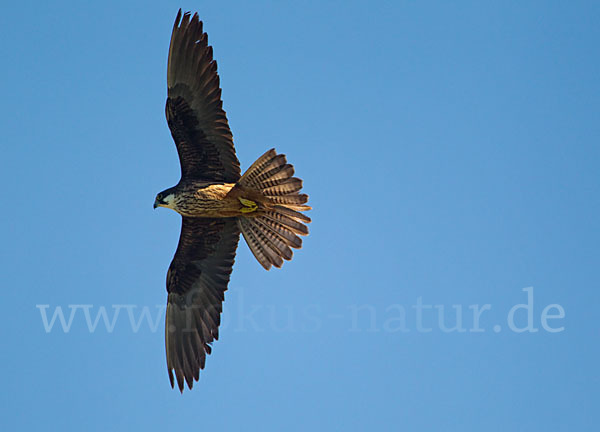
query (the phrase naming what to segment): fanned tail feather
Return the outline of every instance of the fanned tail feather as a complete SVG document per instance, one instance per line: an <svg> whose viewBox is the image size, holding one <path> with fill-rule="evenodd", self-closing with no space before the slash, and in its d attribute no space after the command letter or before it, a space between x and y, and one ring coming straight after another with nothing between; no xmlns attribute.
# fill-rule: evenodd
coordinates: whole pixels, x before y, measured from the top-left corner
<svg viewBox="0 0 600 432"><path fill-rule="evenodd" d="M254 162L237 183L244 188L259 192L265 199L265 205L261 206L259 211L238 218L238 225L252 252L261 265L268 270L273 266L280 268L285 260L291 260L293 254L291 248L301 248L303 240L297 235L308 235L308 227L303 223L310 223L311 218L300 212L312 209L307 205L308 195L298 193L302 188L302 180L293 176L294 172L293 166L287 163L285 155L278 154L272 148Z"/></svg>

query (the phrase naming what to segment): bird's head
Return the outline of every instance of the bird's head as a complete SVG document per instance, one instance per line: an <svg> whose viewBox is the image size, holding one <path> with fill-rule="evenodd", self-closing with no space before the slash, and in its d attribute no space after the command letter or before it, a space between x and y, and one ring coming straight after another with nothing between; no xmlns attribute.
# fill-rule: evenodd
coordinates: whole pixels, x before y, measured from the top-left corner
<svg viewBox="0 0 600 432"><path fill-rule="evenodd" d="M158 207L162 207L173 208L175 199L175 195L174 188L171 188L157 194L154 204L154 210Z"/></svg>

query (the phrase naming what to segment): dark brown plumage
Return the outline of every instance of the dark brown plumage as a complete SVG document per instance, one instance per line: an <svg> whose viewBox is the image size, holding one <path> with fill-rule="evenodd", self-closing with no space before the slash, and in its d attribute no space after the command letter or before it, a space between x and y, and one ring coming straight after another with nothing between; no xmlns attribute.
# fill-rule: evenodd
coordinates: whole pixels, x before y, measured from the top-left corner
<svg viewBox="0 0 600 432"><path fill-rule="evenodd" d="M184 217L179 244L167 274L167 286L168 296L166 334L167 366L172 387L174 383L173 369L179 387L182 391L184 378L191 390L194 380L199 380L199 370L204 368L206 355L211 353L210 343L217 339L223 300L232 269L239 237L239 231L235 219L191 218Z"/></svg>
<svg viewBox="0 0 600 432"><path fill-rule="evenodd" d="M176 382L181 392L186 382L190 390L211 351L211 343L217 339L224 294L230 279L240 232L242 232L253 254L264 268L281 267L283 261L292 259L292 248L301 248L302 240L297 236L309 234L305 224L311 219L300 212L311 209L306 204L309 196L299 193L303 181L293 176L295 168L273 149L266 152L241 176L240 165L235 153L232 136L222 104L217 65L197 13L192 17L180 10L176 18L171 39L167 73L168 95L165 110L168 124L177 148L181 167L181 179L177 185L158 194L154 206L169 207L182 215L182 227L178 247L167 274L166 353L168 371L172 387Z"/></svg>

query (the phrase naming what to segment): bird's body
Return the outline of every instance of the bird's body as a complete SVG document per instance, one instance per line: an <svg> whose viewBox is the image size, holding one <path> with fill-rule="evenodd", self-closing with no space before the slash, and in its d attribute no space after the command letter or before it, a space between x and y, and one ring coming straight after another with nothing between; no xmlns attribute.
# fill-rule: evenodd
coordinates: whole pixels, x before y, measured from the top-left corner
<svg viewBox="0 0 600 432"><path fill-rule="evenodd" d="M242 214L240 210L241 204L238 200L229 195L234 187L235 183L212 184L207 182L200 181L182 185L177 188L171 208L179 213L183 216L192 217L234 217Z"/></svg>
<svg viewBox="0 0 600 432"><path fill-rule="evenodd" d="M168 97L165 110L168 124L179 154L182 176L178 184L158 194L153 207L169 207L182 215L182 229L177 250L167 273L166 351L168 371L172 387L176 381L181 392L185 381L190 389L205 365L206 355L211 353L211 343L217 339L223 300L229 281L241 232L255 257L264 268L281 267L284 261L292 258L292 248L301 248L300 236L309 234L305 224L311 220L302 211L310 210L307 194L299 194L303 181L293 176L295 168L273 149L264 154L242 175L233 144L233 139L222 103L216 62L197 14L182 14L180 10L175 21L170 45L167 72Z"/></svg>
<svg viewBox="0 0 600 432"><path fill-rule="evenodd" d="M193 181L180 184L168 191L174 196L165 206L174 210L183 216L190 217L218 218L231 217L254 217L260 214L260 210L273 208L272 204L259 192L233 183L212 183L204 181ZM242 203L248 201L257 203L257 208L249 212L250 207Z"/></svg>

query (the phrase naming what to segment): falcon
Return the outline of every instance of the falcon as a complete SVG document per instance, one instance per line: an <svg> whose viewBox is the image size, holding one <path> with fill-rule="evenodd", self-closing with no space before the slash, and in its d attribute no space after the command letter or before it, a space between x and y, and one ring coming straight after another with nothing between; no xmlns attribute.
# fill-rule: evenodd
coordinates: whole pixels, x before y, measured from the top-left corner
<svg viewBox="0 0 600 432"><path fill-rule="evenodd" d="M166 283L168 295L165 328L167 370L172 388L176 383L182 393L186 382L190 390L204 365L213 341L217 340L224 295L230 279L240 232L256 259L267 271L273 266L280 268L284 261L292 259L292 249L302 247L301 236L309 234L306 224L312 220L301 212L309 210L307 194L301 194L302 180L294 176L294 167L272 148L256 160L242 176L226 114L222 107L220 83L213 52L198 16L179 10L173 28L168 55L166 117L180 160L181 178L177 185L161 192L156 196L154 207L172 208L182 216L182 225L178 246L167 273Z"/></svg>

